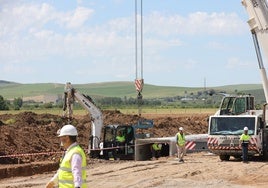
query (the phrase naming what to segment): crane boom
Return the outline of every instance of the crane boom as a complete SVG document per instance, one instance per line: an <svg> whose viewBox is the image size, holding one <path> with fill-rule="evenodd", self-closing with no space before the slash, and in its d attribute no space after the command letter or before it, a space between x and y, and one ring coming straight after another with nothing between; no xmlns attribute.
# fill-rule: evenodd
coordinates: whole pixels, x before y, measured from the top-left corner
<svg viewBox="0 0 268 188"><path fill-rule="evenodd" d="M268 7L267 0L242 0L242 5L245 7L249 17L248 23L251 31L255 48L256 53L257 55L259 67L262 79L263 87L266 100L266 103L268 103L268 82L266 72L264 67L262 58L261 54L261 50L263 51L267 59L268 59Z"/></svg>

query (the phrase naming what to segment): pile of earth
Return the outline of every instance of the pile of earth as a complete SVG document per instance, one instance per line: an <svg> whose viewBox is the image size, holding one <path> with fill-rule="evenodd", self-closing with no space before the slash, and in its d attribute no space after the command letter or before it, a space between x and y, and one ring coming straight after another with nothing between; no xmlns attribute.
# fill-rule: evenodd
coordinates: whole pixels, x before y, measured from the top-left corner
<svg viewBox="0 0 268 188"><path fill-rule="evenodd" d="M49 169L57 169L57 165L47 167L49 161L56 165L62 153L57 133L57 132L63 125L68 124L68 120L65 118L57 115L47 114L38 114L31 112L23 112L18 114L6 114L0 115L0 169L5 169L5 171L0 173L0 177L7 177L11 176L5 165L10 164L18 164L23 165L37 163L37 167L30 166L29 169L30 175L35 174L33 171L39 170L40 162L45 161L47 165L42 168L43 172ZM183 126L187 134L202 134L207 132L207 122L208 114L186 114L170 115L148 114L141 117L147 119L152 119L154 122L154 127L146 131L149 132L156 137L162 137L173 136L177 133L180 126ZM76 116L73 118L71 123L77 127L79 134L78 143L87 151L91 130L91 119L90 115L85 115L83 116ZM132 125L136 124L140 117L136 115L131 115L123 114L118 111L103 111L103 115L104 125L117 124ZM26 171L17 169L18 172L14 172L14 176L21 175Z"/></svg>

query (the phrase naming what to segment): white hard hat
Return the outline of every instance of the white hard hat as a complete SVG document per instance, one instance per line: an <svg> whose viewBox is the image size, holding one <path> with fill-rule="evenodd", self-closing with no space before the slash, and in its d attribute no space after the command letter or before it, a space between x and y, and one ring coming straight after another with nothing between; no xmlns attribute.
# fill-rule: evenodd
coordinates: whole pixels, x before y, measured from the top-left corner
<svg viewBox="0 0 268 188"><path fill-rule="evenodd" d="M244 127L244 130L247 131L248 131L248 127Z"/></svg>
<svg viewBox="0 0 268 188"><path fill-rule="evenodd" d="M65 136L78 136L78 133L76 128L72 125L68 124L69 125L64 125L60 130L58 137Z"/></svg>
<svg viewBox="0 0 268 188"><path fill-rule="evenodd" d="M182 131L184 130L183 127L180 127L179 130Z"/></svg>

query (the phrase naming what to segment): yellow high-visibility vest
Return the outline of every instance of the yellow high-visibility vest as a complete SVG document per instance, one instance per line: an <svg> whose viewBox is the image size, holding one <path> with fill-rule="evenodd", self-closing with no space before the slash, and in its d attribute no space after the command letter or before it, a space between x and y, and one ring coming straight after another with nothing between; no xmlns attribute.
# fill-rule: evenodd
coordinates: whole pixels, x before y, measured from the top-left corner
<svg viewBox="0 0 268 188"><path fill-rule="evenodd" d="M121 142L125 142L125 136L117 136L116 139L116 141Z"/></svg>
<svg viewBox="0 0 268 188"><path fill-rule="evenodd" d="M177 135L178 136L177 141L178 145L180 146L184 146L186 141L185 139L185 135L183 133L182 136L179 132Z"/></svg>
<svg viewBox="0 0 268 188"><path fill-rule="evenodd" d="M154 143L152 146L155 151L157 151L161 150L162 146L161 148L158 144Z"/></svg>
<svg viewBox="0 0 268 188"><path fill-rule="evenodd" d="M60 165L58 177L59 181L59 187L62 188L74 188L74 184L72 171L71 166L71 159L73 155L73 154L77 154L81 155L82 159L82 183L81 188L87 188L86 181L86 156L82 148L78 145L74 146L67 152L62 160Z"/></svg>
<svg viewBox="0 0 268 188"><path fill-rule="evenodd" d="M240 140L244 143L249 143L250 138L252 138L247 134L248 135L244 134L243 134L240 136Z"/></svg>

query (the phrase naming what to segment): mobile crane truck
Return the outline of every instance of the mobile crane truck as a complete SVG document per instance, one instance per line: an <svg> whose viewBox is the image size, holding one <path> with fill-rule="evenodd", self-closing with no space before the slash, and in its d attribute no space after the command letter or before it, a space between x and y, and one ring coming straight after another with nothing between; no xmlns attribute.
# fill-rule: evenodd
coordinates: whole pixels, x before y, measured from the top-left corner
<svg viewBox="0 0 268 188"><path fill-rule="evenodd" d="M262 50L268 59L268 6L266 0L242 0L242 4L246 9L249 16L248 22L252 35L261 75L266 102L263 107L263 110L256 110L255 107L254 97L250 95L234 96L228 96L224 97L221 103L220 108L216 113L209 118L208 137L208 149L213 153L219 155L221 160L229 160L231 155L236 158L241 158L242 152L239 142L240 136L243 132L243 127L248 126L248 133L251 137L248 150L250 156L260 156L264 159L267 159L268 155L268 117L267 113L268 91L268 81L261 54L261 50ZM262 49L260 49L259 43L261 45Z"/></svg>

